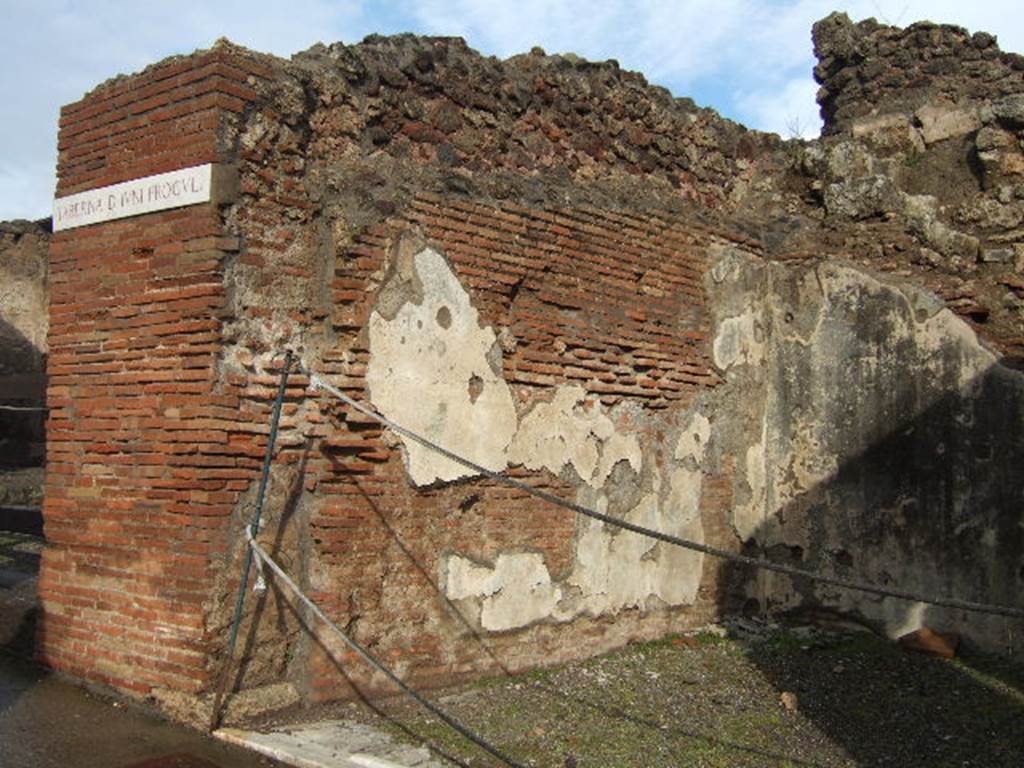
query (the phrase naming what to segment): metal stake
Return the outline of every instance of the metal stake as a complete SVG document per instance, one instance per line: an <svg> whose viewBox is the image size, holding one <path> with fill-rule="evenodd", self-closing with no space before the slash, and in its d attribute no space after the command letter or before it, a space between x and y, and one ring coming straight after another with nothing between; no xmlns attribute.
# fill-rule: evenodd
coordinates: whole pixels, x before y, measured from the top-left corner
<svg viewBox="0 0 1024 768"><path fill-rule="evenodd" d="M231 672L233 659L253 557L252 549L246 544L246 556L227 650L215 698L208 731L214 731L219 723L221 705ZM272 414L271 427L253 519L249 527L251 535L255 537L258 533L270 471L288 379L293 360L293 353L288 350Z"/></svg>

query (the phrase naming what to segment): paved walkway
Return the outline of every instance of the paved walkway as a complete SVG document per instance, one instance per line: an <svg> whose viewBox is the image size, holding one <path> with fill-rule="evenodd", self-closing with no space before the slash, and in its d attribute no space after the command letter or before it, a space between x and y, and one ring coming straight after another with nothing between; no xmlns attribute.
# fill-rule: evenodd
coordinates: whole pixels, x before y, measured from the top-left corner
<svg viewBox="0 0 1024 768"><path fill-rule="evenodd" d="M433 757L426 747L414 747L399 743L377 729L358 723L340 720L322 722L277 728L262 732L228 728L219 730L216 735L228 742L243 745L301 768L445 768L448 764Z"/></svg>
<svg viewBox="0 0 1024 768"><path fill-rule="evenodd" d="M172 724L157 717L89 693L39 669L10 658L0 658L0 764L6 768L174 768L247 768L281 766L279 762L258 756L248 750L216 741L198 732Z"/></svg>
<svg viewBox="0 0 1024 768"><path fill-rule="evenodd" d="M0 530L0 765L4 768L264 768L290 766L309 768L440 768L426 749L399 744L385 734L368 726L338 721L282 728L261 732L222 728L217 739L169 722L136 706L92 693L26 660L32 655L37 608L36 577L43 540L35 536Z"/></svg>
<svg viewBox="0 0 1024 768"><path fill-rule="evenodd" d="M163 720L157 715L93 694L28 661L33 647L36 610L36 577L42 540L34 536L0 530L0 767L15 768L251 768L283 765L276 761Z"/></svg>

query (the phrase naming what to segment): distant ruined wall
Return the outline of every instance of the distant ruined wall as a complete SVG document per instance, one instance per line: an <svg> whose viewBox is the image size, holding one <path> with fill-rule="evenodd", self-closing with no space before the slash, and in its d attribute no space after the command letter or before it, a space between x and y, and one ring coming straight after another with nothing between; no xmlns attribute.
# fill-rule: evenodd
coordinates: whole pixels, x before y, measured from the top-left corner
<svg viewBox="0 0 1024 768"><path fill-rule="evenodd" d="M1020 94L1024 81L1024 55L1000 51L994 36L985 32L970 33L961 27L921 22L902 28L883 25L872 19L854 24L843 13L835 13L813 25L814 52L819 60L813 74L822 87L818 95L827 134L848 130L857 119L880 114L900 113L910 115L928 104L974 108Z"/></svg>
<svg viewBox="0 0 1024 768"><path fill-rule="evenodd" d="M287 62L224 44L106 84L63 113L61 141L61 194L209 160L232 173L234 193L207 204L87 227L53 239L50 462L59 478L48 486L47 533L53 544L44 561L44 655L64 669L157 699L179 717L200 717L223 657L274 391L286 348L355 397L494 471L635 522L727 549L886 584L1014 605L1024 581L1021 511L1022 408L1021 147L1013 94L975 91L968 73L940 99L848 115L840 79L825 88L829 135L814 142L787 141L740 127L617 68L535 51L503 61L481 57L458 39L400 36L310 49ZM431 684L569 659L701 624L732 611L831 612L894 634L922 623L958 630L983 647L1019 653L1020 622L996 622L755 574L591 522L464 470L314 391L296 374L289 385L261 539L327 612L414 684ZM278 701L318 700L386 687L329 637L311 638L274 589L248 603L243 630L245 657L234 684ZM818 49L839 62L841 40L888 38L899 32L834 16L815 27ZM985 61L1010 62L985 38Z"/></svg>
<svg viewBox="0 0 1024 768"><path fill-rule="evenodd" d="M12 221L0 223L0 405L27 408L41 408L45 403L45 383L46 333L48 324L47 253L50 234L45 222ZM43 462L45 414L41 411L20 411L0 410L0 469L38 466ZM22 501L20 497L0 501ZM0 484L0 493L5 493L4 486Z"/></svg>

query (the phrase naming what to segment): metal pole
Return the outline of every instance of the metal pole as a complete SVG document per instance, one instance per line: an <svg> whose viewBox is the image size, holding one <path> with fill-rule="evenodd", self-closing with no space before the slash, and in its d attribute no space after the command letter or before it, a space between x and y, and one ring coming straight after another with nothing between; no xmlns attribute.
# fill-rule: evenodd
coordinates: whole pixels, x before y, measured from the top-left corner
<svg viewBox="0 0 1024 768"><path fill-rule="evenodd" d="M233 657L239 631L247 587L253 559L252 549L246 545L246 556L225 658L215 698L209 726L211 733L219 723L221 705L231 672ZM248 528L254 538L258 533L279 425L289 375L293 360L293 353L289 350L286 355L285 363L272 413L271 427L253 519Z"/></svg>

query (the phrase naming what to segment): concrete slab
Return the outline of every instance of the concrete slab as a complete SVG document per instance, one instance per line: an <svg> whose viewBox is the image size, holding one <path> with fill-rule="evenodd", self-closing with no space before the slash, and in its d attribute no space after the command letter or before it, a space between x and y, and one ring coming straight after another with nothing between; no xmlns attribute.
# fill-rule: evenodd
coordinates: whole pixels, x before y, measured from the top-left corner
<svg viewBox="0 0 1024 768"><path fill-rule="evenodd" d="M264 731L250 731L232 728L221 728L213 735L227 742L247 748L297 768L443 768L448 764L430 755L429 749L401 744L384 732L364 724L341 720L334 720L308 724L287 726Z"/></svg>

